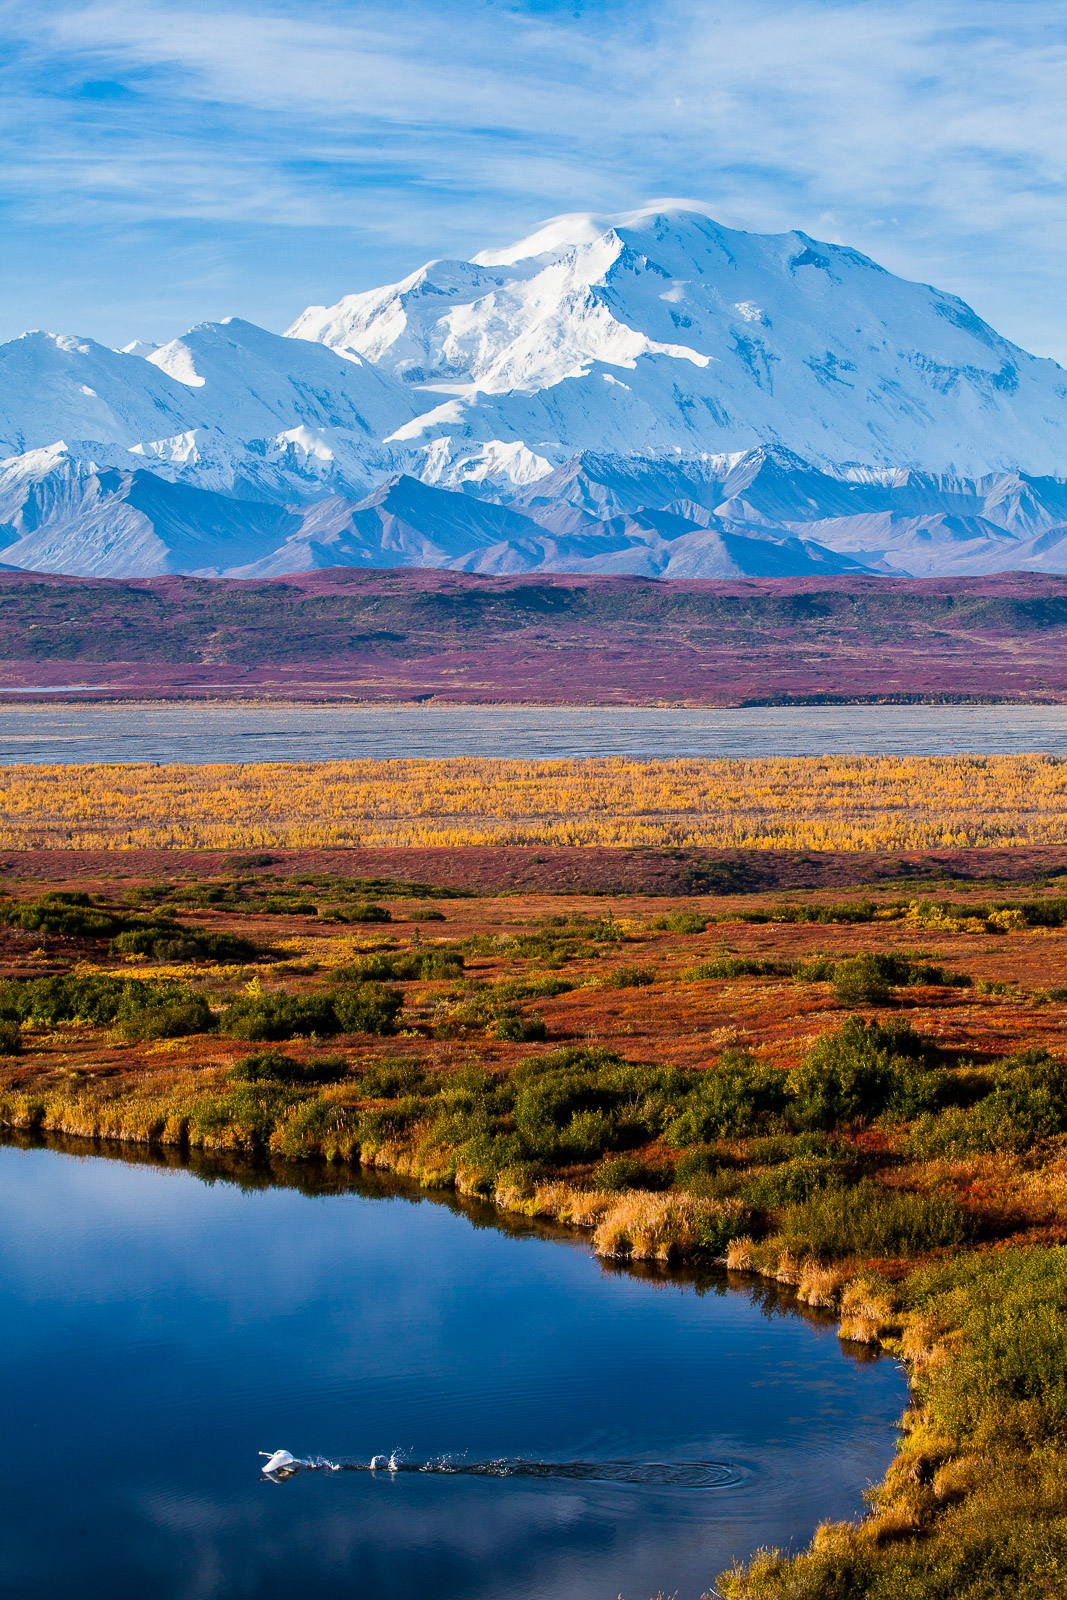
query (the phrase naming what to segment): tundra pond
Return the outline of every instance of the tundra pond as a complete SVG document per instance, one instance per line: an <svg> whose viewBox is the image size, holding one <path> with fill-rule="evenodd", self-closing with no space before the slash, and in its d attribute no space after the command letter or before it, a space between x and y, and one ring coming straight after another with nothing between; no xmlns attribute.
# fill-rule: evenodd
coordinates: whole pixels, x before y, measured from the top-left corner
<svg viewBox="0 0 1067 1600"><path fill-rule="evenodd" d="M0 1324L8 1466L0 1560L4 1592L100 1599L373 1594L380 1600L560 1600L644 1600L661 1590L696 1600L726 1565L765 1544L803 1546L819 1519L860 1514L863 1488L889 1466L907 1387L897 1363L840 1343L834 1321L803 1313L773 1286L727 1287L726 1277L599 1263L575 1236L499 1219L493 1208L306 1167L290 1183L253 1166L105 1157L10 1143L0 1150L0 1206L6 1219L0 1270ZM364 1468L376 1454L451 1471L303 1471L283 1483L262 1478L257 1452L279 1448Z"/></svg>

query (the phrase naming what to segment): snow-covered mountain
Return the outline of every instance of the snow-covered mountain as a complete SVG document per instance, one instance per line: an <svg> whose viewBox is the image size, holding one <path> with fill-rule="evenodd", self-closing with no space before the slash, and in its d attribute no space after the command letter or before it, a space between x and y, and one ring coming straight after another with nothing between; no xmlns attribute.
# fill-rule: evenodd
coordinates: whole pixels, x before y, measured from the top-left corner
<svg viewBox="0 0 1067 1600"><path fill-rule="evenodd" d="M283 337L237 319L203 325L161 347L135 342L119 353L89 340L34 332L0 347L0 560L29 569L118 576L167 572L274 574L333 564L453 566L482 572L580 571L692 577L845 572L981 573L1014 568L1067 572L1067 372L1007 342L956 297L895 277L855 251L794 234L762 236L726 230L701 213L676 211L560 218L509 250L429 264L399 283L305 311Z"/></svg>
<svg viewBox="0 0 1067 1600"><path fill-rule="evenodd" d="M476 256L472 262L435 261L390 288L349 296L330 309L309 308L289 333L362 356L441 402L399 432L404 442L430 450L451 439L450 471L473 455L470 471L482 476L475 445L517 441L554 462L588 448L627 454L744 452L760 444L778 444L825 466L847 461L966 474L1013 468L1053 473L1067 464L1067 374L1053 362L1028 355L995 332L957 297L899 279L854 250L816 241L801 233L764 236L728 230L698 212L650 212L602 221L586 216L564 217L508 250Z"/></svg>

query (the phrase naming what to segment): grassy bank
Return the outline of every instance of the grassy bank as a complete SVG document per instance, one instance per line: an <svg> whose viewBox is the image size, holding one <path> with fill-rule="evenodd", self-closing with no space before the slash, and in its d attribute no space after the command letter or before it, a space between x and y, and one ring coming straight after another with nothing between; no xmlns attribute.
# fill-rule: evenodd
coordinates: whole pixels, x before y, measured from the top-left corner
<svg viewBox="0 0 1067 1600"><path fill-rule="evenodd" d="M0 1124L149 1146L240 1153L343 1170L360 1164L584 1230L603 1258L712 1263L774 1279L839 1318L842 1339L895 1353L909 1365L915 1392L898 1457L862 1525L821 1529L810 1551L790 1561L768 1552L720 1582L728 1597L1035 1596L1062 1593L1067 1560L1067 1023L1067 905L1056 884L1032 885L1011 902L963 894L937 904L900 893L829 899L463 900L336 879L286 884L249 872L213 882L105 884L0 901Z"/></svg>

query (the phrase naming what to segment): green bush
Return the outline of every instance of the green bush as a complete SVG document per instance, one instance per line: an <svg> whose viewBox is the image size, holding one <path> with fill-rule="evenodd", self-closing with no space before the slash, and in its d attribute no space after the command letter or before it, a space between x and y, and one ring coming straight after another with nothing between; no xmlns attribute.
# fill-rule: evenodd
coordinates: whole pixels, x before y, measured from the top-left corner
<svg viewBox="0 0 1067 1600"><path fill-rule="evenodd" d="M693 1219L694 1242L697 1248L717 1258L722 1257L731 1241L750 1232L752 1225L751 1219L745 1212L704 1212Z"/></svg>
<svg viewBox="0 0 1067 1600"><path fill-rule="evenodd" d="M623 989L650 986L656 982L657 974L654 968L629 965L623 965L613 969L601 979L601 987L609 989Z"/></svg>
<svg viewBox="0 0 1067 1600"><path fill-rule="evenodd" d="M396 1099L413 1096L433 1089L441 1080L427 1074L416 1059L399 1058L392 1060L382 1060L369 1064L359 1080L361 1097L367 1099Z"/></svg>
<svg viewBox="0 0 1067 1600"><path fill-rule="evenodd" d="M268 1083L299 1087L341 1082L349 1076L348 1063L342 1057L328 1057L307 1061L299 1061L275 1049L246 1057L236 1063L226 1075L231 1082Z"/></svg>
<svg viewBox="0 0 1067 1600"><path fill-rule="evenodd" d="M663 1167L650 1164L624 1155L602 1159L593 1172L592 1181L595 1188L612 1193L622 1192L633 1189L652 1190L661 1190L669 1185L670 1173Z"/></svg>
<svg viewBox="0 0 1067 1600"><path fill-rule="evenodd" d="M608 916L589 920L580 915L556 916L545 919L544 928L551 931L554 937L575 938L599 942L620 942L624 936L623 931L610 913Z"/></svg>
<svg viewBox="0 0 1067 1600"><path fill-rule="evenodd" d="M720 1152L713 1146L697 1146L687 1149L677 1160L675 1170L676 1180L680 1186L686 1187L692 1180L705 1178L720 1171L726 1164Z"/></svg>
<svg viewBox="0 0 1067 1600"><path fill-rule="evenodd" d="M966 1157L978 1153L1003 1151L1024 1152L1041 1140L1067 1131L1067 1064L1054 1058L1042 1046L1007 1057L998 1066L998 1080L990 1091L967 1110L954 1109L939 1116L920 1117L905 1141L905 1153L920 1159Z"/></svg>
<svg viewBox="0 0 1067 1600"><path fill-rule="evenodd" d="M50 935L96 939L112 936L121 931L134 920L127 914L94 904L88 895L81 892L53 891L34 901L19 902L13 901L0 902L0 922L8 926Z"/></svg>
<svg viewBox="0 0 1067 1600"><path fill-rule="evenodd" d="M761 1209L774 1210L801 1204L821 1191L842 1184L841 1168L834 1162L826 1159L798 1157L754 1175L746 1183L744 1193L748 1204Z"/></svg>
<svg viewBox="0 0 1067 1600"><path fill-rule="evenodd" d="M875 919L877 908L873 902L865 901L857 903L844 903L820 905L809 903L780 904L772 908L768 915L770 920L778 923L815 924L843 923L848 924L868 923Z"/></svg>
<svg viewBox="0 0 1067 1600"><path fill-rule="evenodd" d="M830 977L838 1003L844 1006L863 1004L883 1004L889 997L891 988L921 984L961 987L969 986L971 980L963 975L947 973L941 966L916 961L900 955L877 952L867 952L833 963Z"/></svg>
<svg viewBox="0 0 1067 1600"><path fill-rule="evenodd" d="M21 1028L18 1022L9 1020L0 1020L0 1056L10 1056L20 1053L22 1046Z"/></svg>
<svg viewBox="0 0 1067 1600"><path fill-rule="evenodd" d="M319 915L322 920L337 923L387 923L393 920L388 909L374 903L364 902L349 906L337 906L333 905L320 908Z"/></svg>
<svg viewBox="0 0 1067 1600"><path fill-rule="evenodd" d="M519 935L509 939L503 947L503 953L510 959L533 960L550 969L557 968L587 953L576 939L564 939L546 930L535 934ZM471 945L472 941L467 941L467 946Z"/></svg>
<svg viewBox="0 0 1067 1600"><path fill-rule="evenodd" d="M755 1132L773 1114L782 1110L786 1101L785 1076L742 1051L726 1051L715 1068L691 1074L687 1104L670 1121L663 1132L664 1142L676 1149Z"/></svg>
<svg viewBox="0 0 1067 1600"><path fill-rule="evenodd" d="M715 1170L692 1172L679 1182L679 1187L694 1198L720 1201L741 1195L745 1189L744 1176L736 1169L723 1166ZM751 1232L751 1223L740 1231Z"/></svg>
<svg viewBox="0 0 1067 1600"><path fill-rule="evenodd" d="M746 976L776 975L784 970L781 963L760 958L723 954L709 959L683 972L682 977L687 981L710 979L730 979Z"/></svg>
<svg viewBox="0 0 1067 1600"><path fill-rule="evenodd" d="M659 915L651 919L649 926L653 931L663 931L691 935L703 933L707 928L711 919L706 916L691 912L674 912Z"/></svg>
<svg viewBox="0 0 1067 1600"><path fill-rule="evenodd" d="M888 1189L866 1178L854 1185L826 1187L804 1201L787 1207L781 1219L781 1236L788 1249L821 1257L891 1257L916 1254L936 1248L962 1244L969 1232L968 1220L954 1196L924 1195Z"/></svg>
<svg viewBox="0 0 1067 1600"><path fill-rule="evenodd" d="M332 993L329 999L337 1020L338 1029L345 1033L366 1033L382 1035L393 1032L396 1017L403 1006L403 997L398 991L372 981L342 988Z"/></svg>
<svg viewBox="0 0 1067 1600"><path fill-rule="evenodd" d="M839 961L835 965L830 979L837 1004L845 1007L868 1004L884 1004L890 997L891 985L900 981L894 970L894 963L879 955L862 955Z"/></svg>
<svg viewBox="0 0 1067 1600"><path fill-rule="evenodd" d="M378 980L392 981L452 979L460 977L464 970L463 954L453 948L431 946L402 952L372 952L334 970L330 980L339 983Z"/></svg>
<svg viewBox="0 0 1067 1600"><path fill-rule="evenodd" d="M907 1118L932 1107L946 1092L946 1074L929 1068L924 1059L924 1047L918 1035L906 1024L886 1024L849 1017L838 1031L822 1036L799 1066L789 1072L790 1119L797 1128L824 1129L846 1122L869 1119L887 1112Z"/></svg>
<svg viewBox="0 0 1067 1600"><path fill-rule="evenodd" d="M497 1015L495 1032L498 1039L511 1042L532 1042L545 1040L548 1036L548 1030L543 1018L537 1012L526 1015L516 1009L505 1009Z"/></svg>
<svg viewBox="0 0 1067 1600"><path fill-rule="evenodd" d="M606 1150L632 1143L611 1113L618 1108L620 1096L603 1083L597 1070L565 1068L549 1069L532 1076L528 1073L518 1086L512 1113L515 1128L522 1138L524 1153L545 1159L582 1160L598 1156Z"/></svg>
<svg viewBox="0 0 1067 1600"><path fill-rule="evenodd" d="M215 1019L205 999L197 994L155 1004L128 1004L121 1006L115 1020L119 1032L128 1040L143 1042L154 1040L181 1037L212 1031L215 1026Z"/></svg>
<svg viewBox="0 0 1067 1600"><path fill-rule="evenodd" d="M572 991L576 985L573 981L549 975L502 980L484 993L490 1001L504 1003L534 998L550 998Z"/></svg>
<svg viewBox="0 0 1067 1600"><path fill-rule="evenodd" d="M214 1027L214 1020L205 1000L180 983L170 980L137 979L108 974L94 974L82 976L70 975L28 980L10 980L0 983L0 1015L8 1020L56 1025L78 1021L102 1028L118 1024L133 1037L166 1037L188 1032L202 1032ZM138 1018L144 1018L145 1033L138 1033Z"/></svg>
<svg viewBox="0 0 1067 1600"><path fill-rule="evenodd" d="M627 1062L603 1048L574 1047L555 1051L519 1063L495 1091L497 1111L509 1114L523 1141L522 1159L537 1161L587 1160L609 1150L626 1149L657 1135L688 1080L701 1075L681 1073L677 1069L647 1067Z"/></svg>
<svg viewBox="0 0 1067 1600"><path fill-rule="evenodd" d="M137 954L164 961L181 962L208 960L224 963L242 962L255 956L258 949L248 941L228 933L182 927L177 924L142 925L124 931L111 940L111 951L117 954Z"/></svg>
<svg viewBox="0 0 1067 1600"><path fill-rule="evenodd" d="M969 1255L916 1272L909 1285L909 1301L916 1311L935 1315L940 1323L960 1330L948 1367L926 1379L921 1390L935 1428L970 1441L978 1449L1007 1445L1029 1450L1050 1439L1067 1443L1067 1249L1062 1247L1013 1249L991 1255Z"/></svg>
<svg viewBox="0 0 1067 1600"><path fill-rule="evenodd" d="M754 1138L747 1142L746 1159L750 1165L770 1166L797 1159L808 1158L833 1160L841 1158L842 1152L841 1146L827 1134L818 1131L795 1133L781 1132Z"/></svg>
<svg viewBox="0 0 1067 1600"><path fill-rule="evenodd" d="M817 956L796 965L793 970L793 978L799 982L823 982L832 980L838 963L832 958Z"/></svg>
<svg viewBox="0 0 1067 1600"><path fill-rule="evenodd" d="M326 1036L342 1031L331 996L321 995L301 997L279 993L268 995L238 997L226 1010L219 1021L222 1032L234 1038L251 1041L280 1041L299 1036L313 1035Z"/></svg>
<svg viewBox="0 0 1067 1600"><path fill-rule="evenodd" d="M267 1145L274 1130L295 1103L293 1092L284 1085L269 1083L240 1083L223 1093L195 1100L189 1109L188 1128L190 1142L258 1149Z"/></svg>

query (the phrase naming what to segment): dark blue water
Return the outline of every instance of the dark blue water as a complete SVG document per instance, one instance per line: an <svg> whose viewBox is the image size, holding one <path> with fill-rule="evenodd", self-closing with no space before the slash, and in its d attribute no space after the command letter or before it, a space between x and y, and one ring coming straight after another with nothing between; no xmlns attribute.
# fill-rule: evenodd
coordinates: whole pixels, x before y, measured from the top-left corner
<svg viewBox="0 0 1067 1600"><path fill-rule="evenodd" d="M489 1215L427 1200L242 1188L230 1181L201 1182L193 1171L8 1146L0 1150L0 1362L4 1391L0 1582L4 1595L112 1600L374 1596L376 1600L643 1600L659 1591L695 1600L730 1561L762 1544L806 1540L819 1518L860 1512L862 1488L888 1465L906 1388L895 1364L848 1359L831 1329L773 1309L755 1294L604 1269L581 1244L487 1226ZM400 1448L411 1465L522 1462L520 1473L306 1471L278 1484L262 1478L257 1452L276 1448L358 1464Z"/></svg>
<svg viewBox="0 0 1067 1600"><path fill-rule="evenodd" d="M242 762L482 756L527 759L597 756L670 757L745 757L836 754L947 755L960 752L987 754L1038 751L1067 756L1067 706L873 706L760 708L704 710L658 708L406 705L374 706L171 703L121 704L16 704L0 703L0 765L18 762Z"/></svg>

